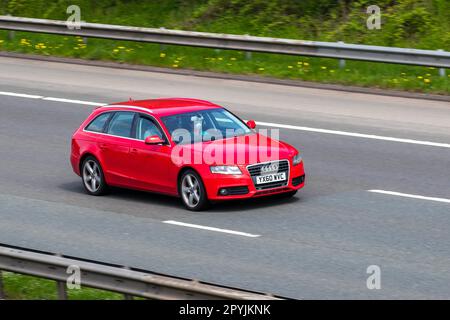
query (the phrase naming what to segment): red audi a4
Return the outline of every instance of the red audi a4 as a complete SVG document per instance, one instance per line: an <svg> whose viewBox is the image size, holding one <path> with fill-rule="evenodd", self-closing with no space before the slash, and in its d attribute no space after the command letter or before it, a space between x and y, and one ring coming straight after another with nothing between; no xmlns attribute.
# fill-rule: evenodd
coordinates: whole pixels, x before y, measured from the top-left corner
<svg viewBox="0 0 450 320"><path fill-rule="evenodd" d="M71 164L75 173L79 175L88 194L96 196L106 194L109 186L114 186L161 193L179 197L187 209L197 211L206 208L209 203L223 200L240 199L280 194L292 196L305 184L305 176L302 158L295 148L267 134L267 130L256 131L254 121L245 122L225 108L207 101L182 98L171 98L121 102L96 108L73 135L71 147Z"/></svg>

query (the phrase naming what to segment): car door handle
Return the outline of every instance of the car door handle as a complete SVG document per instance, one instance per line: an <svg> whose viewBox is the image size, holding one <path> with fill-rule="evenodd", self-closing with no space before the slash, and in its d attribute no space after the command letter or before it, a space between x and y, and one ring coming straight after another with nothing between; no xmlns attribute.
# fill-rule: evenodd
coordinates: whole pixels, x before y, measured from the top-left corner
<svg viewBox="0 0 450 320"><path fill-rule="evenodd" d="M138 153L138 149L134 148L131 148L130 153L134 154Z"/></svg>
<svg viewBox="0 0 450 320"><path fill-rule="evenodd" d="M100 143L99 148L103 150L107 150L108 149L107 144L101 144Z"/></svg>

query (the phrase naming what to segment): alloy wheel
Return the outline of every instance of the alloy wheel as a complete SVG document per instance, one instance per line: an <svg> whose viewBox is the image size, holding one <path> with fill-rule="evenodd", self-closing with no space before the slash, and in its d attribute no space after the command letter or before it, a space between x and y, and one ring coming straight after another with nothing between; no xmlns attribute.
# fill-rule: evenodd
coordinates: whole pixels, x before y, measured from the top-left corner
<svg viewBox="0 0 450 320"><path fill-rule="evenodd" d="M95 161L91 160L89 160L85 162L83 169L83 181L86 187L91 193L95 193L99 190L101 186L102 180L100 169L98 165Z"/></svg>
<svg viewBox="0 0 450 320"><path fill-rule="evenodd" d="M199 182L196 177L192 174L189 173L184 176L182 181L181 190L182 196L184 201L186 205L192 208L196 207L200 201L200 194L201 190Z"/></svg>

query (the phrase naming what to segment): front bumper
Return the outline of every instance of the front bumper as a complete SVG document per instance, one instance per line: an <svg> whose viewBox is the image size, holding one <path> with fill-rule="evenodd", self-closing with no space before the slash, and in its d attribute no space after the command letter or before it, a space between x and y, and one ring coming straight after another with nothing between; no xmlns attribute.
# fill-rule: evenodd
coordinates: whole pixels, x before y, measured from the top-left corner
<svg viewBox="0 0 450 320"><path fill-rule="evenodd" d="M202 175L208 197L208 199L215 201L225 200L242 199L257 197L267 196L281 193L290 192L303 188L305 184L305 175L303 162L295 166L289 161L289 172L287 184L283 186L261 190L257 190L251 176L247 170L246 166L239 166L242 172L242 175L231 175L213 174L209 172L204 172ZM220 194L221 189L226 189L230 191L225 195Z"/></svg>

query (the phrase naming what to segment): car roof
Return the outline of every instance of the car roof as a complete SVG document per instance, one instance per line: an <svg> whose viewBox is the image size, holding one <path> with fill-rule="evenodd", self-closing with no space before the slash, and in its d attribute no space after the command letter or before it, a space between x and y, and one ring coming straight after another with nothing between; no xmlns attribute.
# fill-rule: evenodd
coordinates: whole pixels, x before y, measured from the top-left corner
<svg viewBox="0 0 450 320"><path fill-rule="evenodd" d="M130 99L129 101L123 102L114 103L107 106L113 107L116 106L120 109L120 106L124 106L137 107L147 109L153 114L160 116L174 115L175 114L188 112L209 109L222 108L222 107L211 102L205 100L186 98L161 98L157 99L139 100L134 100Z"/></svg>

